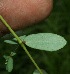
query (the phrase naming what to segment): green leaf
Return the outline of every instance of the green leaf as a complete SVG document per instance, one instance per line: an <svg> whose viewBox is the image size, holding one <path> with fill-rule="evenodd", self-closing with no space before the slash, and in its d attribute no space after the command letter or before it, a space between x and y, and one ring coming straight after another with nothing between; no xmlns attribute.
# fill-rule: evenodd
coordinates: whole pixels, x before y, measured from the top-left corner
<svg viewBox="0 0 70 74"><path fill-rule="evenodd" d="M11 56L7 56L6 55L2 56L6 59L5 65L6 63L6 70L9 72L11 72L13 68L13 58ZM13 56L16 54L12 52L10 53L14 55Z"/></svg>
<svg viewBox="0 0 70 74"><path fill-rule="evenodd" d="M50 51L54 51L58 50L62 48L66 45L67 42L63 37L56 34L50 33L40 33L36 34L28 35L24 40L26 45L32 48L43 50Z"/></svg>
<svg viewBox="0 0 70 74"><path fill-rule="evenodd" d="M17 43L11 40L4 40L4 42L11 44L17 44Z"/></svg>
<svg viewBox="0 0 70 74"><path fill-rule="evenodd" d="M16 40L18 39L14 38L11 40L4 40L4 42L11 44L18 44L18 43L14 41L18 41ZM24 35L19 37L23 42L24 40L26 36L27 35Z"/></svg>
<svg viewBox="0 0 70 74"><path fill-rule="evenodd" d="M35 74L40 74L38 70L37 69L32 73ZM46 74L48 73L44 70L42 69L40 70L44 73L42 74Z"/></svg>
<svg viewBox="0 0 70 74"><path fill-rule="evenodd" d="M10 56L13 56L17 54L15 52L11 52Z"/></svg>
<svg viewBox="0 0 70 74"><path fill-rule="evenodd" d="M25 38L27 36L25 35L19 37L23 42ZM13 40L17 41L16 37L15 39L14 37Z"/></svg>
<svg viewBox="0 0 70 74"><path fill-rule="evenodd" d="M9 59L7 60L6 69L8 72L11 72L13 68L13 58L9 56Z"/></svg>

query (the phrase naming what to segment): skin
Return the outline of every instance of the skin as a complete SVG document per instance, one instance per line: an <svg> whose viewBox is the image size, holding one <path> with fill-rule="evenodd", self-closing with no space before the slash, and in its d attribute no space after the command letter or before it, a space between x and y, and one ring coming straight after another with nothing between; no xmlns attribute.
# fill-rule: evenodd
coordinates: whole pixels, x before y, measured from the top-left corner
<svg viewBox="0 0 70 74"><path fill-rule="evenodd" d="M52 9L53 4L53 0L0 0L0 15L2 15L7 22L12 28L14 30L19 30L26 27L34 24L39 22L44 19L47 18L50 13ZM8 30L0 20L0 35L4 35L8 33L9 31Z"/></svg>

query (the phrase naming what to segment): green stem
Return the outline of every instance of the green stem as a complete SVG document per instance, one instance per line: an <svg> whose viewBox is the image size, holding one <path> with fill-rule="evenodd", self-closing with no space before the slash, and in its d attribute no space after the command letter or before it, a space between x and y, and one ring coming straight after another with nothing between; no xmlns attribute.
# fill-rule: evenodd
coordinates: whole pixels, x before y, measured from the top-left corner
<svg viewBox="0 0 70 74"><path fill-rule="evenodd" d="M26 48L22 41L12 29L4 19L0 14L0 19L9 30L12 34L17 40L18 42L25 51L26 53L29 57L33 63L40 73L41 74L43 74L41 70L36 63L32 57L29 52Z"/></svg>

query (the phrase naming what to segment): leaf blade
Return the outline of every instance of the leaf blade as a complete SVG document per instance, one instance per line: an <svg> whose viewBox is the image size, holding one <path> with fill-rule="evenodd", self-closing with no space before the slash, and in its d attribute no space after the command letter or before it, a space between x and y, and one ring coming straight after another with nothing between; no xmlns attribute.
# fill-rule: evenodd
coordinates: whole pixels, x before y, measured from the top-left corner
<svg viewBox="0 0 70 74"><path fill-rule="evenodd" d="M40 74L38 70L37 69L32 73L35 74ZM44 73L42 74L49 74L43 69L40 70Z"/></svg>
<svg viewBox="0 0 70 74"><path fill-rule="evenodd" d="M17 43L11 40L4 40L5 43L13 44L17 44Z"/></svg>
<svg viewBox="0 0 70 74"><path fill-rule="evenodd" d="M58 50L62 48L66 45L67 42L63 37L56 34L50 33L40 33L36 34L32 34L27 36L24 40L26 45L33 48L43 50L50 51L54 51Z"/></svg>

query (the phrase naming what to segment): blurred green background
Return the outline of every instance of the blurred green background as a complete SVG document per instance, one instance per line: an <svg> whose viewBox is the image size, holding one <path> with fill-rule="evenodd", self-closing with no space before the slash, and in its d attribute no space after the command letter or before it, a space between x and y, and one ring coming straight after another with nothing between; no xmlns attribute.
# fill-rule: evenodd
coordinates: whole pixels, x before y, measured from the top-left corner
<svg viewBox="0 0 70 74"><path fill-rule="evenodd" d="M64 37L67 41L67 45L63 48L62 49L55 52L49 52L41 51L30 48L26 46L28 50L36 62L39 66L39 67L43 69L49 74L70 74L70 0L54 0L53 9L49 17L47 18L49 19L46 19L35 25L30 27L27 27L26 29L19 31L15 32L19 35L18 36L24 35L25 34L26 35L38 33L53 33L58 34ZM35 67L25 52L20 46L7 44L3 42L6 39L10 39L14 37L10 34L9 34L1 38L0 39L0 74L32 74L35 69L36 69ZM10 73L7 72L5 68L5 59L3 57L4 53L5 54L9 55L11 51L18 53L13 57L14 61L14 68L12 72Z"/></svg>

